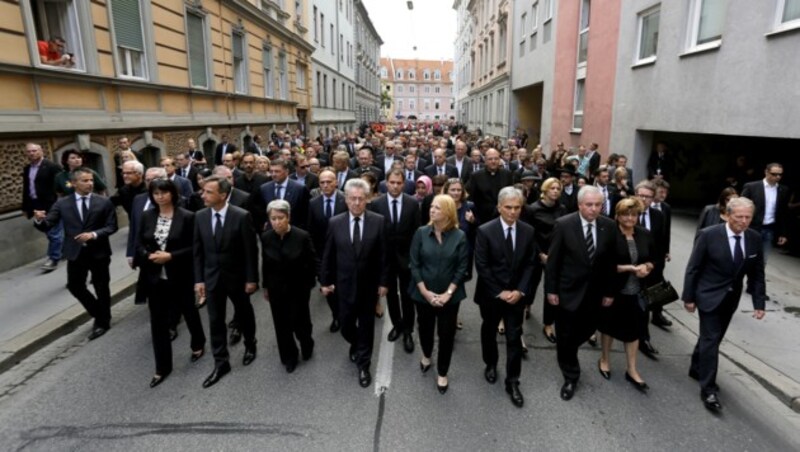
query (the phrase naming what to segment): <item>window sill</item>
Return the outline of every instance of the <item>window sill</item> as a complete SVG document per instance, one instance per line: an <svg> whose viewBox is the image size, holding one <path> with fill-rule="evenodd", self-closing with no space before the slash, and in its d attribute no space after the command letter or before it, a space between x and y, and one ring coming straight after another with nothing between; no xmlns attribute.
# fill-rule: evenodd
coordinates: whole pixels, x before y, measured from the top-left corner
<svg viewBox="0 0 800 452"><path fill-rule="evenodd" d="M569 133L575 135L580 135L582 133L582 129L576 129L574 128L570 130Z"/></svg>
<svg viewBox="0 0 800 452"><path fill-rule="evenodd" d="M647 57L649 58L642 59L635 62L631 67L631 69L636 69L649 66L655 65L657 58L655 57Z"/></svg>
<svg viewBox="0 0 800 452"><path fill-rule="evenodd" d="M719 40L707 43L688 49L683 53L678 56L681 58L718 50L721 46L722 40Z"/></svg>
<svg viewBox="0 0 800 452"><path fill-rule="evenodd" d="M765 34L765 38L772 38L787 33L800 31L800 20L795 20L790 22L776 26L771 32Z"/></svg>

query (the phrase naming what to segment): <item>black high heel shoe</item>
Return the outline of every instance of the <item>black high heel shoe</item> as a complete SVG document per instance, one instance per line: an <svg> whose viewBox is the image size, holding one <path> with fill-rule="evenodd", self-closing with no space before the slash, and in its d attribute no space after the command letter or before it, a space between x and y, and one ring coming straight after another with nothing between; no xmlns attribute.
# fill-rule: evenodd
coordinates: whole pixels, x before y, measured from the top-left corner
<svg viewBox="0 0 800 452"><path fill-rule="evenodd" d="M644 381L640 382L639 382L635 380L629 375L627 371L626 370L625 377L626 381L630 382L636 389L643 393L646 393L648 389L649 391L649 386Z"/></svg>
<svg viewBox="0 0 800 452"><path fill-rule="evenodd" d="M598 370L600 374L604 379L609 380L610 380L611 377L610 370L606 371L603 370L601 366L601 361L598 361Z"/></svg>
<svg viewBox="0 0 800 452"><path fill-rule="evenodd" d="M429 362L427 365L420 361L420 369L423 374L427 373L427 372L430 368L432 364L432 362Z"/></svg>
<svg viewBox="0 0 800 452"><path fill-rule="evenodd" d="M443 384L445 385L440 385L437 380L437 388L440 394L444 394L447 392L449 385L449 383Z"/></svg>

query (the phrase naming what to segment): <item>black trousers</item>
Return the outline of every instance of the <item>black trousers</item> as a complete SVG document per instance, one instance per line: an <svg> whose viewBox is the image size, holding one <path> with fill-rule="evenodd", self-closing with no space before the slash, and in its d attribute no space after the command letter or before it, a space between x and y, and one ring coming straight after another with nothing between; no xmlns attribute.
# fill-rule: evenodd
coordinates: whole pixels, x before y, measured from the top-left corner
<svg viewBox="0 0 800 452"><path fill-rule="evenodd" d="M432 354L434 345L434 328L438 333L439 344L437 362L437 371L440 376L447 376L451 360L456 329L456 326L459 304L449 303L442 307L435 307L426 302L418 304L417 309L418 331L421 348L424 356L430 358Z"/></svg>
<svg viewBox="0 0 800 452"><path fill-rule="evenodd" d="M498 361L497 328L501 319L504 321L506 342L506 383L518 382L521 371L522 349L522 342L521 342L524 307L522 300L513 305L504 302L497 299L481 300L479 306L482 319L481 330L481 344L483 361L488 366L496 367Z"/></svg>
<svg viewBox="0 0 800 452"><path fill-rule="evenodd" d="M237 318L236 319L244 337L245 347L255 346L255 321L253 308L250 300L250 296L244 292L244 284L236 288L225 287L224 283L220 282L213 290L207 292L207 305L212 353L217 367L229 361L229 355L227 347L226 306L228 297L232 301Z"/></svg>
<svg viewBox="0 0 800 452"><path fill-rule="evenodd" d="M172 315L176 312L183 315L186 320L187 327L191 336L190 346L192 351L198 351L204 347L206 339L198 310L194 304L194 297L191 283L185 287L181 287L176 283L163 279L157 282L148 292L148 305L150 316L151 332L155 361L156 374L163 375L170 373L172 369L172 350L169 330L172 326Z"/></svg>
<svg viewBox="0 0 800 452"><path fill-rule="evenodd" d="M699 336L691 360L691 370L697 373L702 395L715 394L719 391L716 380L719 358L719 348L733 316L738 306L741 291L731 291L723 300L717 308L709 312L698 311L700 320Z"/></svg>
<svg viewBox="0 0 800 452"><path fill-rule="evenodd" d="M546 300L546 294L544 294L542 303L543 305L543 325L549 326L555 324L555 319L556 307L549 304ZM537 292L543 276L545 268L543 265L537 263L533 268L533 272L530 292L534 298Z"/></svg>
<svg viewBox="0 0 800 452"><path fill-rule="evenodd" d="M106 329L110 327L111 314L110 309L110 258L106 257L98 259L90 256L85 252L80 252L78 258L67 263L67 286L69 291L83 306L94 319L94 326ZM90 271L95 294L91 293L87 288L87 278Z"/></svg>
<svg viewBox="0 0 800 452"><path fill-rule="evenodd" d="M374 293L358 296L356 300L345 300L340 297L339 310L341 329L341 334L350 345L350 351L356 353L356 364L359 369L369 369L373 350L374 336L375 306L377 299L377 288Z"/></svg>
<svg viewBox="0 0 800 452"><path fill-rule="evenodd" d="M576 311L569 311L559 306L555 306L556 316L555 322L558 339L556 344L558 364L566 381L577 382L580 376L580 367L578 357L578 348L597 330L597 321L599 314L599 309L591 304L588 300L584 300ZM598 307L600 302L596 301Z"/></svg>
<svg viewBox="0 0 800 452"><path fill-rule="evenodd" d="M412 300L408 290L411 278L410 269L400 269L393 274L396 276L389 278L387 297L386 295L389 315L393 326L406 333L412 333L414 328L415 316L415 302Z"/></svg>
<svg viewBox="0 0 800 452"><path fill-rule="evenodd" d="M290 293L274 296L270 294L270 305L281 364L296 364L298 360L298 349L295 339L299 342L302 350L307 350L313 346L312 331L312 326L309 307L310 291L302 289Z"/></svg>

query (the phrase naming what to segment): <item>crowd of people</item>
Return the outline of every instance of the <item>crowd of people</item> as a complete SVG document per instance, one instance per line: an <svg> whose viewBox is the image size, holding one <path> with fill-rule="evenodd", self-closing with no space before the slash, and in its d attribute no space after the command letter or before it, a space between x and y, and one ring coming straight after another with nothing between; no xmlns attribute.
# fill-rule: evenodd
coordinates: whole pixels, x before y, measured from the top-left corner
<svg viewBox="0 0 800 452"><path fill-rule="evenodd" d="M103 196L106 186L97 174L83 166L79 153L64 153L62 167L44 158L41 146L30 142L26 148L30 163L24 170L23 211L51 239L45 271L55 269L62 257L67 260L68 289L95 319L89 339L101 337L111 326L108 266L112 255L107 237L117 231L116 205L129 215L128 264L140 272L135 301L149 306L155 364L151 387L161 384L172 371L172 343L182 317L191 336L191 362L203 358L208 340L215 364L202 386L211 387L231 371L229 346L244 340L243 366L256 359L258 338L251 296L260 289L270 306L281 363L289 373L313 355L314 343L309 305L311 291L318 287L331 312L329 332L342 332L361 387L370 386L375 317L382 317L384 296L392 327L387 340L400 342L408 354L420 344L420 371L426 374L435 363L437 390L446 394L455 333L462 327L458 306L469 297L480 307L480 336L485 380L492 385L498 378L498 334L506 335L505 389L515 407L525 404L520 388L521 360L529 352L522 335L542 281L543 336L553 344L564 380L559 396L570 401L582 376L577 349L586 342L602 347L597 369L604 379L611 379L613 363L609 353L615 339L625 344L625 379L639 392L650 388L636 366L639 352L654 360L658 352L649 335L650 324L666 329L672 325L659 306L650 306L642 291L664 281L664 266L670 259L671 211L667 200L674 165L667 148L658 145L648 163L648 174L635 183L625 155L612 153L604 160L596 143L568 150L559 142L548 156L539 145L528 150L527 136L502 140L471 133L456 125L420 124L391 125L380 133L369 130L307 140L298 132L275 132L268 141L256 136L242 153L225 135L208 162L193 140L158 166L146 168L125 137L119 143L121 185L110 199ZM786 243L786 192L779 182L784 168L775 162L766 167L764 180L745 185L740 193L728 188L702 214L683 289L685 309L700 312L700 334L688 375L700 381L702 402L711 410L721 409L716 378L718 348L742 292L745 274L757 318L764 317L764 262L770 245ZM198 312L207 307L209 330L204 331ZM464 284L477 276L476 292L469 294ZM95 294L85 288L89 272ZM438 356L433 357L434 337L438 337ZM234 306L228 323L227 300Z"/></svg>

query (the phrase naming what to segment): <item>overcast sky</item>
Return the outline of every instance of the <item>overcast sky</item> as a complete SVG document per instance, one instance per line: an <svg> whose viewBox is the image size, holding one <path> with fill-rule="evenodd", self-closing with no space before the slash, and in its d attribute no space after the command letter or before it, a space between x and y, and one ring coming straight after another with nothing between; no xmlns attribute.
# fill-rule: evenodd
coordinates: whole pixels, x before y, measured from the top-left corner
<svg viewBox="0 0 800 452"><path fill-rule="evenodd" d="M407 0L362 0L366 7L373 25L384 42L381 51L381 57L432 59L453 59L456 30L456 12L452 7L454 0L413 0L413 10L409 11L407 7Z"/></svg>

